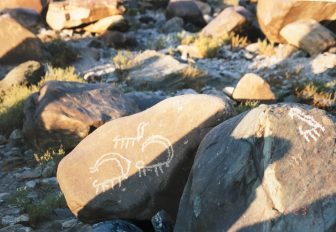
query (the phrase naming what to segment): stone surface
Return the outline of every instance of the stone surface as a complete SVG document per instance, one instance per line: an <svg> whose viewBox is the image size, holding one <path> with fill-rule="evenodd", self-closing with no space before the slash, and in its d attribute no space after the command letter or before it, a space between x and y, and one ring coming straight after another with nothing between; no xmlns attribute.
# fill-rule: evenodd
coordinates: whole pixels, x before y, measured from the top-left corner
<svg viewBox="0 0 336 232"><path fill-rule="evenodd" d="M281 104L269 106L263 105L246 113L241 114L224 122L209 132L200 145L186 186L181 200L175 230L176 232L185 231L334 231L336 223L336 188L335 184L336 174L336 141L336 119L324 111L297 104Z"/></svg>
<svg viewBox="0 0 336 232"><path fill-rule="evenodd" d="M42 19L40 14L33 10L24 8L17 8L13 9L5 9L0 11L0 15L7 14L23 26L28 29L32 31L36 31L35 28L37 26L42 24Z"/></svg>
<svg viewBox="0 0 336 232"><path fill-rule="evenodd" d="M168 98L149 109L140 113L108 122L96 130L86 138L69 154L60 162L57 172L57 178L68 205L71 210L81 221L93 223L104 220L118 218L144 220L149 220L159 211L163 209L175 220L178 204L194 155L199 143L205 134L213 127L233 114L233 109L231 104L219 98L207 95L196 95L192 94Z"/></svg>
<svg viewBox="0 0 336 232"><path fill-rule="evenodd" d="M162 32L166 33L170 33L179 32L183 30L183 28L184 22L182 18L178 17L173 17L165 22L165 24L161 27Z"/></svg>
<svg viewBox="0 0 336 232"><path fill-rule="evenodd" d="M25 119L23 129L25 136L36 144L43 147L50 145L62 145L67 148L75 146L81 140L89 134L93 130L110 120L137 112L137 107L131 99L127 98L118 90L106 84L91 84L67 82L50 81L43 86L38 93L34 94L26 101L24 109Z"/></svg>
<svg viewBox="0 0 336 232"><path fill-rule="evenodd" d="M317 55L327 49L336 44L335 35L329 30L320 24L316 20L310 19L303 19L286 25L285 27L281 29L280 34L288 43L300 48L306 51L312 56Z"/></svg>
<svg viewBox="0 0 336 232"><path fill-rule="evenodd" d="M92 33L96 33L100 34L103 33L109 29L114 29L112 28L117 27L126 23L124 17L121 15L115 15L113 16L112 16L101 19L96 22L85 27L84 30Z"/></svg>
<svg viewBox="0 0 336 232"><path fill-rule="evenodd" d="M120 15L124 13L125 9L123 5L121 0L97 0L93 1L89 0L66 0L59 2L50 2L46 18L48 24L52 29L56 30L60 30L64 28L70 28L82 25L82 24L91 23L104 18L115 15Z"/></svg>
<svg viewBox="0 0 336 232"><path fill-rule="evenodd" d="M283 38L280 35L280 30L288 24L297 21L301 19L314 19L319 22L323 21L334 20L336 19L336 5L334 2L327 0L307 1L297 0L271 0L273 1L265 0L259 0L257 7L257 13L259 24L262 30L269 40L273 42L285 42Z"/></svg>
<svg viewBox="0 0 336 232"><path fill-rule="evenodd" d="M23 8L26 8L34 10L39 13L41 13L44 8L47 7L49 0L1 0L0 3L0 10L3 9Z"/></svg>
<svg viewBox="0 0 336 232"><path fill-rule="evenodd" d="M250 12L243 7L239 6L235 6L237 7L228 7L226 8L215 18L205 27L204 27L202 31L206 36L210 36L217 37L226 36L231 32L236 32L240 31L243 27L244 25L246 26L249 21L249 17L250 19L252 17Z"/></svg>
<svg viewBox="0 0 336 232"><path fill-rule="evenodd" d="M129 222L125 221L126 220L114 219L116 220L111 220L98 223L92 226L92 232L104 232L113 231L120 232L118 231L127 232L142 232L144 231Z"/></svg>
<svg viewBox="0 0 336 232"><path fill-rule="evenodd" d="M167 96L162 93L153 92L147 91L149 92L138 92L134 91L136 92L130 92L125 94L126 96L130 98L137 104L138 108L142 111L147 109L158 103L163 100L167 98ZM1 145L1 141L0 143Z"/></svg>
<svg viewBox="0 0 336 232"><path fill-rule="evenodd" d="M0 25L2 25L0 29L0 64L17 63L23 62L29 60L40 60L42 57L42 45L39 39L33 34L28 30L22 26L17 22L11 18L5 15L0 17Z"/></svg>
<svg viewBox="0 0 336 232"><path fill-rule="evenodd" d="M252 73L248 73L243 76L239 81L237 85L234 90L232 95L235 100L248 100L269 101L275 101L276 99L272 91L270 86L264 79L257 75Z"/></svg>
<svg viewBox="0 0 336 232"><path fill-rule="evenodd" d="M35 61L28 61L19 65L14 68L5 76L3 80L0 80L0 91L3 91L13 86L18 85L26 85L37 84L45 74L45 70L44 68L39 62Z"/></svg>
<svg viewBox="0 0 336 232"><path fill-rule="evenodd" d="M182 18L187 22L193 23L194 25L199 26L201 27L206 25L206 23L203 17L201 10L200 10L195 2L191 0L170 0L167 7L166 12L166 14L167 18L178 17Z"/></svg>
<svg viewBox="0 0 336 232"><path fill-rule="evenodd" d="M151 50L147 50L134 58L126 76L126 80L129 85L135 88L148 89L162 89L162 86L165 86L165 89L177 89L182 88L186 86L196 86L201 85L205 78L185 78L188 73L184 71L191 67L188 64L182 63L177 60L173 57L169 55L165 55L155 51Z"/></svg>
<svg viewBox="0 0 336 232"><path fill-rule="evenodd" d="M115 48L130 47L136 45L136 41L134 37L130 34L123 33L118 31L107 31L103 33L100 38L104 43L107 46Z"/></svg>

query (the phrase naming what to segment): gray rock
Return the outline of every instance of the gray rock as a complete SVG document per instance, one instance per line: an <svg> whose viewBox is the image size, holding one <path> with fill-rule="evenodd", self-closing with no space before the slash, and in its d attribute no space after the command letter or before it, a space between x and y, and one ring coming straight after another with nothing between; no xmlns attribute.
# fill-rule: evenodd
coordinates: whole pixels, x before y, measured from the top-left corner
<svg viewBox="0 0 336 232"><path fill-rule="evenodd" d="M117 219L113 219L115 220L106 221L95 224L92 227L92 232L110 232L114 231L119 232L143 232L143 230L142 230L136 226L124 220Z"/></svg>
<svg viewBox="0 0 336 232"><path fill-rule="evenodd" d="M13 216L7 215L3 217L2 216L1 223L4 226L12 226L12 225L24 222L29 222L29 216L27 214L23 214L18 216Z"/></svg>
<svg viewBox="0 0 336 232"><path fill-rule="evenodd" d="M183 27L184 23L182 18L176 17L174 17L170 19L161 27L162 32L167 33L171 33L183 31Z"/></svg>
<svg viewBox="0 0 336 232"><path fill-rule="evenodd" d="M175 231L322 231L333 231L336 224L336 188L334 184L336 179L336 158L336 118L321 110L298 104L279 104L270 106L262 105L248 112L239 115L224 122L209 132L200 145L180 203Z"/></svg>
<svg viewBox="0 0 336 232"><path fill-rule="evenodd" d="M173 232L174 227L174 223L173 221L167 213L163 210L162 210L155 214L151 220L153 227L155 232Z"/></svg>
<svg viewBox="0 0 336 232"><path fill-rule="evenodd" d="M32 228L23 226L19 224L16 225L8 226L0 229L0 232L32 232L33 230Z"/></svg>
<svg viewBox="0 0 336 232"><path fill-rule="evenodd" d="M3 145L7 143L7 140L5 136L4 135L0 135L0 145Z"/></svg>
<svg viewBox="0 0 336 232"><path fill-rule="evenodd" d="M142 111L147 109L158 103L163 100L167 98L167 96L162 93L164 92L152 92L149 91L145 92L134 92L126 93L125 95L130 98L137 104L138 108Z"/></svg>

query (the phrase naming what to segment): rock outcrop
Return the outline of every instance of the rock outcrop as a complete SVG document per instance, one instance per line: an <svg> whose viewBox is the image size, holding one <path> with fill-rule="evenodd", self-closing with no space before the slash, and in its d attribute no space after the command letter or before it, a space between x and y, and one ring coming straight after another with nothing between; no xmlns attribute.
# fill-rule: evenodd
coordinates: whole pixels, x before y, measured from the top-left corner
<svg viewBox="0 0 336 232"><path fill-rule="evenodd" d="M42 49L42 44L40 40L31 32L9 16L4 15L0 17L0 25L2 25L0 29L0 64L20 63L29 60L41 60L43 56Z"/></svg>
<svg viewBox="0 0 336 232"><path fill-rule="evenodd" d="M138 111L136 104L129 98L125 96L118 90L107 84L90 84L70 82L50 81L40 88L39 93L34 94L26 101L24 109L25 118L23 131L26 137L39 147L58 146L62 145L67 149L75 146L92 131L106 122L117 118L135 113Z"/></svg>
<svg viewBox="0 0 336 232"><path fill-rule="evenodd" d="M209 132L200 145L186 186L180 204L175 231L323 231L333 231L336 224L336 188L335 184L336 176L336 140L336 119L324 111L299 104L279 104L268 106L264 105L225 121Z"/></svg>
<svg viewBox="0 0 336 232"><path fill-rule="evenodd" d="M60 30L64 28L70 28L82 25L83 24L91 23L106 17L124 14L125 10L121 0L97 0L93 1L89 0L66 0L59 2L50 2L49 6L46 19L48 24L52 29L56 30Z"/></svg>
<svg viewBox="0 0 336 232"><path fill-rule="evenodd" d="M287 24L292 23L301 19L313 19L319 22L324 21L332 20L336 20L336 5L334 2L326 0L309 1L295 0L271 0L273 1L265 0L259 0L257 7L257 13L259 24L262 30L269 40L273 42L285 42L285 40L281 37L280 33L281 29L287 25Z"/></svg>
<svg viewBox="0 0 336 232"><path fill-rule="evenodd" d="M229 102L213 96L192 94L169 98L140 113L108 122L96 130L86 138L69 154L58 165L57 178L70 209L82 221L91 223L103 220L117 218L145 220L149 220L161 209L165 210L172 218L176 217L177 209L181 195L191 167L197 147L204 135L213 127L233 114L233 108Z"/></svg>

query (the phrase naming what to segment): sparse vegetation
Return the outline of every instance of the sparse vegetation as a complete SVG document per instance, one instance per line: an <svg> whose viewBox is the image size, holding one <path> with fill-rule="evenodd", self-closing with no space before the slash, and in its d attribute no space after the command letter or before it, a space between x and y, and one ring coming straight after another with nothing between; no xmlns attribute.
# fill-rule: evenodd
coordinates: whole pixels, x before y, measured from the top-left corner
<svg viewBox="0 0 336 232"><path fill-rule="evenodd" d="M296 88L294 92L296 96L297 97L304 103L313 105L313 106L321 108L329 111L333 113L336 113L336 81L333 81L325 83L320 82L316 81L310 81L303 84L302 84L297 87Z"/></svg>
<svg viewBox="0 0 336 232"><path fill-rule="evenodd" d="M65 68L71 65L68 65L72 63L79 57L75 50L65 42L59 39L55 39L47 44L46 47L52 57L50 60L51 65L54 67Z"/></svg>
<svg viewBox="0 0 336 232"><path fill-rule="evenodd" d="M178 33L177 36L179 40L181 45L189 45L193 43L197 37L195 34L188 34L182 33Z"/></svg>
<svg viewBox="0 0 336 232"><path fill-rule="evenodd" d="M247 36L242 36L238 34L232 33L230 34L229 35L231 46L231 48L235 49L236 48L243 48L247 46L248 44L248 40Z"/></svg>
<svg viewBox="0 0 336 232"><path fill-rule="evenodd" d="M23 187L24 188L18 188L16 192L9 197L7 201L11 204L19 208L29 215L29 220L30 226L35 227L39 223L44 220L48 219L52 214L54 209L61 207L65 207L66 205L65 200L61 192L50 191L50 189L46 189L43 193L43 197L41 196L38 201L35 200L29 196L29 192L27 188Z"/></svg>
<svg viewBox="0 0 336 232"><path fill-rule="evenodd" d="M268 42L267 39L263 40L258 39L258 45L259 53L266 56L271 56L275 55L274 43Z"/></svg>
<svg viewBox="0 0 336 232"><path fill-rule="evenodd" d="M161 37L155 41L152 47L152 49L156 50L160 50L165 48L166 46L166 42L164 38L165 37Z"/></svg>
<svg viewBox="0 0 336 232"><path fill-rule="evenodd" d="M83 79L78 76L75 72L75 70L72 66L65 69L57 68L52 68L50 65L46 74L38 84L39 85L25 86L14 86L8 90L4 92L0 93L0 128L4 131L2 132L8 133L15 128L19 128L22 126L23 116L23 106L25 101L28 97L39 89L46 81L53 80L66 81L83 82Z"/></svg>
<svg viewBox="0 0 336 232"><path fill-rule="evenodd" d="M193 44L197 48L199 52L202 57L208 57L210 58L216 56L218 51L222 45L228 42L229 40L230 39L226 36L220 37L216 37L206 36L202 34L200 34L195 40Z"/></svg>
<svg viewBox="0 0 336 232"><path fill-rule="evenodd" d="M134 56L132 52L128 51L118 51L117 55L113 57L112 61L116 67L117 71L123 71L129 69L133 64L133 60Z"/></svg>
<svg viewBox="0 0 336 232"><path fill-rule="evenodd" d="M52 149L45 151L42 155L34 154L35 161L41 165L46 165L47 163L52 162L57 166L58 164L65 155L65 151L62 146L57 150L54 150Z"/></svg>
<svg viewBox="0 0 336 232"><path fill-rule="evenodd" d="M260 102L258 101L245 101L247 102L242 102L235 106L235 109L238 114L239 114L246 111L254 108L259 106L260 104Z"/></svg>

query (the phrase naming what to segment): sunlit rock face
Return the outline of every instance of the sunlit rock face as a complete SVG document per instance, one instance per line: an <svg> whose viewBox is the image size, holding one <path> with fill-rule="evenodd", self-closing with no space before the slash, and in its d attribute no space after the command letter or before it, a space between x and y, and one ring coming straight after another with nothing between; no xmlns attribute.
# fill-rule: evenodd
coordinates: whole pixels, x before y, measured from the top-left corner
<svg viewBox="0 0 336 232"><path fill-rule="evenodd" d="M222 123L209 132L200 145L187 183L180 204L175 231L300 231L332 231L336 222L336 188L335 184L336 176L336 132L335 119L324 111L298 104L279 104L269 106L263 105L246 113L241 114Z"/></svg>
<svg viewBox="0 0 336 232"><path fill-rule="evenodd" d="M179 200L198 146L201 140L209 130L229 117L233 115L234 111L230 103L217 97L206 95L190 94L169 98L140 113L118 119L105 124L96 130L85 139L69 154L62 160L58 167L57 178L70 209L81 220L87 222L95 222L111 218L118 218L148 220L163 208L172 218L176 217Z"/></svg>
<svg viewBox="0 0 336 232"><path fill-rule="evenodd" d="M280 30L288 24L296 21L302 19L314 19L319 22L321 21L336 20L336 6L335 2L328 0L305 1L299 0L275 0L271 1L267 0L258 0L257 13L259 24L262 30L269 40L275 42L285 42L280 34Z"/></svg>

